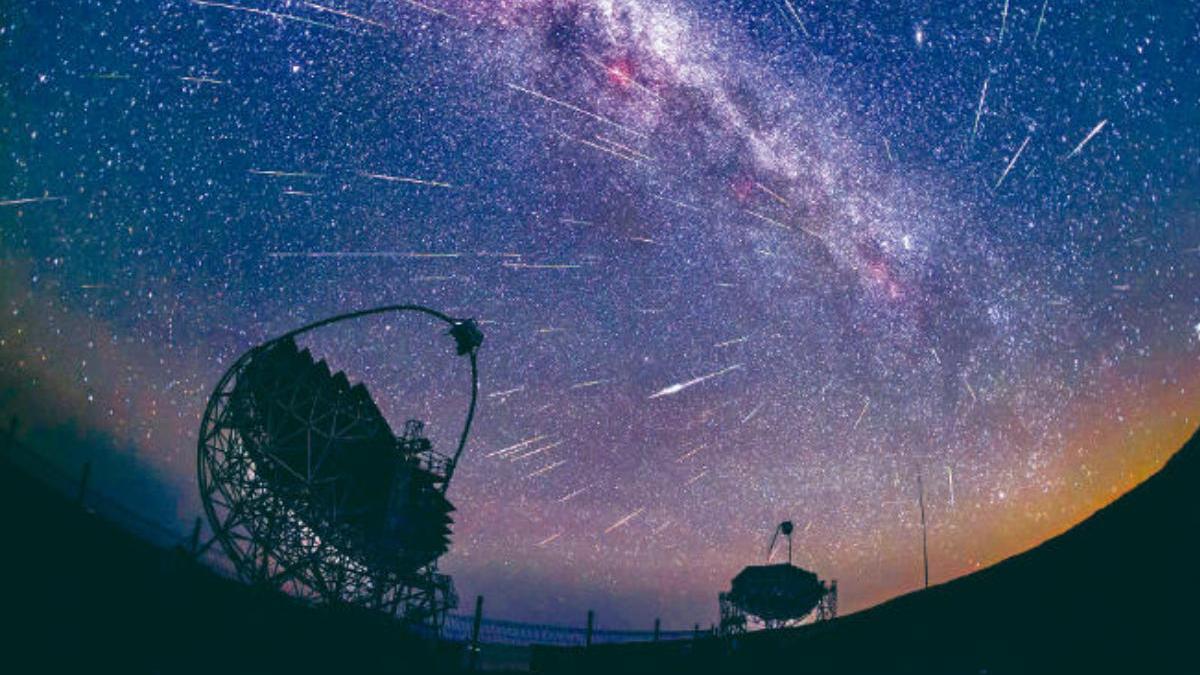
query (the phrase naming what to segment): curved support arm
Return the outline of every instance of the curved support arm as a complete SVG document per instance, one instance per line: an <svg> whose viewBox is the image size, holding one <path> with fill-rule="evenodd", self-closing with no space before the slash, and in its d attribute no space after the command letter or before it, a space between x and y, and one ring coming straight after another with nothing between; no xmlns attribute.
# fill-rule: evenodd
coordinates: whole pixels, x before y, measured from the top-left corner
<svg viewBox="0 0 1200 675"><path fill-rule="evenodd" d="M465 446L476 411L478 392L477 350L483 340L483 334L472 319L457 319L436 310L420 305L407 304L385 306L345 313L310 323L262 343L244 353L225 374L217 390L220 391L224 384L232 374L248 357L277 343L331 324L386 313L414 312L422 313L445 322L450 326L448 333L456 339L458 354L469 357L471 372L471 396L466 418L457 447L446 471L446 479L442 486L443 493L447 490L452 476Z"/></svg>

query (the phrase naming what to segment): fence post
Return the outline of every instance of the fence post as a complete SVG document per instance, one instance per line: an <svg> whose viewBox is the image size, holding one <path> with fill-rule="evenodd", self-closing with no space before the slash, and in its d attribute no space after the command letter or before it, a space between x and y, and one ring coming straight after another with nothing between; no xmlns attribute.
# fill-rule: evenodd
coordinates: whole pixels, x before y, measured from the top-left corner
<svg viewBox="0 0 1200 675"><path fill-rule="evenodd" d="M194 559L198 554L199 544L202 522L200 517L196 517L193 528L189 541L189 553Z"/></svg>
<svg viewBox="0 0 1200 675"><path fill-rule="evenodd" d="M693 639L695 641L699 639L699 635L700 627L699 623L694 624Z"/></svg>
<svg viewBox="0 0 1200 675"><path fill-rule="evenodd" d="M91 461L89 460L84 464L78 489L77 498L78 505L83 506L86 495L91 472Z"/></svg>
<svg viewBox="0 0 1200 675"><path fill-rule="evenodd" d="M660 619L656 617L654 626L653 641L655 642L659 641L660 637Z"/></svg>
<svg viewBox="0 0 1200 675"><path fill-rule="evenodd" d="M476 600L474 617L472 629L470 653L470 663L469 668L471 672L477 670L479 650L479 636L481 625L483 603L484 599L482 595L478 595Z"/></svg>
<svg viewBox="0 0 1200 675"><path fill-rule="evenodd" d="M594 623L594 611L589 609L587 616L587 624L585 638L585 647L591 647L592 642Z"/></svg>

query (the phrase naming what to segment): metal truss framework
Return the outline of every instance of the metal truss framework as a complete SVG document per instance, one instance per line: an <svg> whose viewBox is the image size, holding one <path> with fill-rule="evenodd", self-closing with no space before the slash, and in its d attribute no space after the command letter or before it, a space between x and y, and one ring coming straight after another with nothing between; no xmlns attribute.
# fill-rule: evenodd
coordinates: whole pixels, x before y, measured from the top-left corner
<svg viewBox="0 0 1200 675"><path fill-rule="evenodd" d="M439 633L447 611L458 605L451 577L437 572L437 559L412 570L370 558L371 552L346 545L354 539L351 530L326 520L316 527L305 521L311 499L320 492L320 461L334 442L354 438L368 424L349 406L318 407L303 391L275 391L270 394L276 400L294 402L278 414L292 417L290 426L321 431L307 434L308 470L305 476L268 453L252 454L239 422L238 379L250 362L272 345L322 325L388 311L420 311L450 323L459 354L471 356L472 400L457 452L452 458L428 451L417 456L422 469L435 474L438 488L444 493L464 445L475 408L477 381L475 350L483 339L471 321L458 321L429 309L413 306L394 306L354 313L311 324L246 352L224 375L212 393L201 426L198 448L198 478L203 505L214 534L241 578L248 583L275 589L308 601L327 604L350 604L378 610L399 617L418 630ZM278 481L269 484L260 474L271 469L291 471L292 485L285 494ZM409 425L402 443L413 432L421 429ZM270 468L255 463L272 462Z"/></svg>

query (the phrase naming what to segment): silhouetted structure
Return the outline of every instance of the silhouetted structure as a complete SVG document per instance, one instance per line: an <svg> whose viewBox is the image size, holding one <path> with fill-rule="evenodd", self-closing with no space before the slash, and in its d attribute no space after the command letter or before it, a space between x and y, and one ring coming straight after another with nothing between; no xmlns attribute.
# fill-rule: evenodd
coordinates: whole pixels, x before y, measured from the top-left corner
<svg viewBox="0 0 1200 675"><path fill-rule="evenodd" d="M1032 549L974 574L909 594L855 614L796 628L751 632L731 638L710 638L692 642L594 646L590 649L535 647L532 666L540 673L632 673L678 674L772 672L788 669L815 675L888 673L916 675L1110 673L1195 673L1200 659L1195 646L1195 607L1200 606L1200 579L1195 572L1195 533L1200 530L1200 504L1194 496L1200 481L1200 434L1196 434L1157 474L1068 531ZM1112 610L1115 596L1134 601L1124 614Z"/></svg>
<svg viewBox="0 0 1200 675"><path fill-rule="evenodd" d="M822 583L816 574L792 565L792 543L793 523L785 520L775 529L767 549L767 565L745 567L732 581L730 590L719 594L721 629L723 636L743 633L752 619L770 629L798 623L820 606L819 618L828 619L836 616L836 581L831 584ZM780 534L787 539L788 563L768 564Z"/></svg>
<svg viewBox="0 0 1200 675"><path fill-rule="evenodd" d="M203 420L198 447L198 474L205 510L216 537L244 581L324 603L362 606L398 615L413 625L438 630L448 609L457 605L451 578L437 572L437 559L448 550L452 505L444 496L469 432L477 394L476 350L483 338L473 322L457 320L420 306L394 306L343 315L305 326L248 351L225 373L211 396ZM471 403L457 450L452 457L435 452L418 420L409 420L397 438L362 383L352 384L344 372L332 373L326 363L296 346L295 337L321 326L370 315L398 311L418 311L448 323L459 354L471 357Z"/></svg>

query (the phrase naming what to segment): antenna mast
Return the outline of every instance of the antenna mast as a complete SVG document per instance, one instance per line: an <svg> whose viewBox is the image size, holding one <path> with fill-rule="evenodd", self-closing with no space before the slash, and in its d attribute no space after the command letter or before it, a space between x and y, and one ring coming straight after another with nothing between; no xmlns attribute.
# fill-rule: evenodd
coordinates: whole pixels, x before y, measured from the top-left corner
<svg viewBox="0 0 1200 675"><path fill-rule="evenodd" d="M922 474L919 469L918 474L919 503L922 532L923 566L924 570L924 587L928 589L929 583L928 558L927 541L927 534Z"/></svg>

